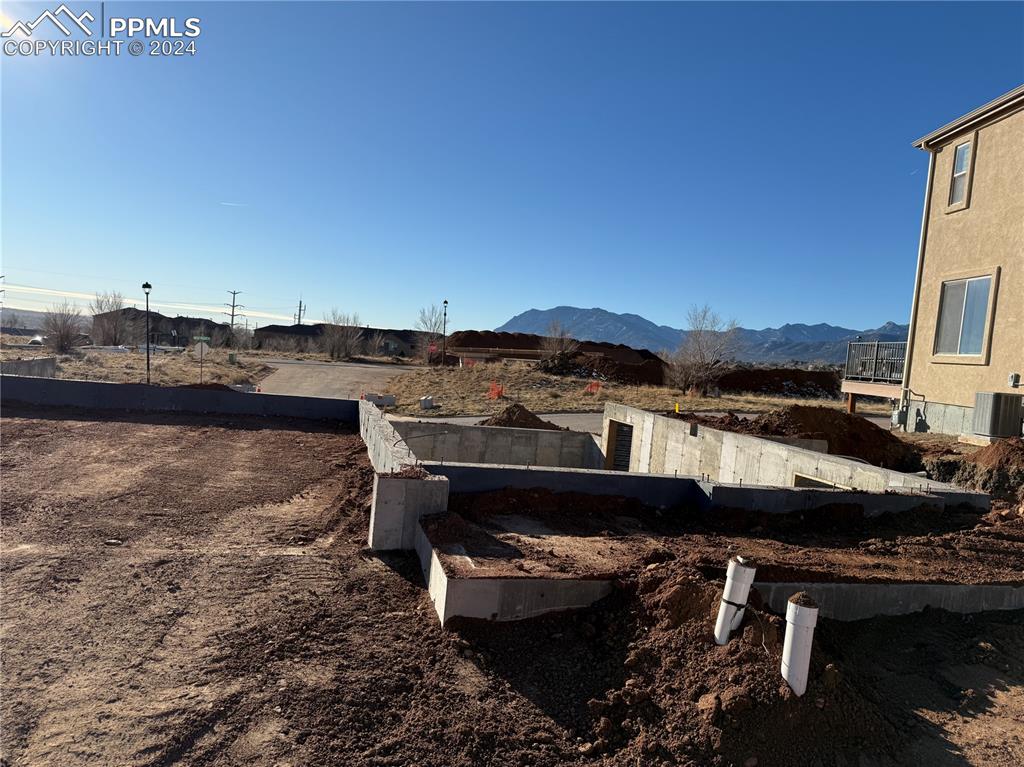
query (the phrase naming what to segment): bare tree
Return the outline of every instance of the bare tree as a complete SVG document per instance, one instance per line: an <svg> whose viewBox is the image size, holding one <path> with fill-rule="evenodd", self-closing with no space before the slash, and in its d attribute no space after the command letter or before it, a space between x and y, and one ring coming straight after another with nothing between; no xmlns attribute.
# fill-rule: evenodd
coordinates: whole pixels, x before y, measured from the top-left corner
<svg viewBox="0 0 1024 767"><path fill-rule="evenodd" d="M420 351L426 362L430 360L430 349L431 345L437 345L444 331L444 316L443 309L437 305L420 308L415 328L420 331Z"/></svg>
<svg viewBox="0 0 1024 767"><path fill-rule="evenodd" d="M217 348L230 346L233 340L233 334L228 326L218 323L209 334L211 340L210 345ZM201 335L207 335L205 332Z"/></svg>
<svg viewBox="0 0 1024 767"><path fill-rule="evenodd" d="M253 331L243 326L236 326L232 333L233 338L231 344L232 348L241 349L249 349L253 348L253 341L254 335Z"/></svg>
<svg viewBox="0 0 1024 767"><path fill-rule="evenodd" d="M684 391L695 390L703 397L719 375L722 367L735 353L737 344L737 324L735 320L725 321L707 305L701 307L693 306L688 313L688 331L682 343L668 361L675 384Z"/></svg>
<svg viewBox="0 0 1024 767"><path fill-rule="evenodd" d="M69 302L65 301L48 308L43 317L43 332L46 338L47 345L56 353L63 354L70 352L76 344L81 333L82 323L82 317L80 311Z"/></svg>
<svg viewBox="0 0 1024 767"><path fill-rule="evenodd" d="M343 313L334 307L325 318L322 338L322 349L333 359L347 359L353 357L361 350L364 333L357 313Z"/></svg>
<svg viewBox="0 0 1024 767"><path fill-rule="evenodd" d="M368 337L366 347L367 353L373 356L379 356L383 355L385 346L385 333L380 330L376 330Z"/></svg>
<svg viewBox="0 0 1024 767"><path fill-rule="evenodd" d="M579 348L579 342L572 337L567 329L555 319L548 327L547 335L542 337L540 346L543 359L549 359L561 354L572 356Z"/></svg>
<svg viewBox="0 0 1024 767"><path fill-rule="evenodd" d="M8 319L7 326L15 330L21 328L22 322L20 316L14 312L10 312Z"/></svg>
<svg viewBox="0 0 1024 767"><path fill-rule="evenodd" d="M127 341L128 329L128 322L123 310L125 306L123 296L118 291L97 292L93 301L90 302L88 309L93 318L91 331L94 343L102 345L121 345Z"/></svg>

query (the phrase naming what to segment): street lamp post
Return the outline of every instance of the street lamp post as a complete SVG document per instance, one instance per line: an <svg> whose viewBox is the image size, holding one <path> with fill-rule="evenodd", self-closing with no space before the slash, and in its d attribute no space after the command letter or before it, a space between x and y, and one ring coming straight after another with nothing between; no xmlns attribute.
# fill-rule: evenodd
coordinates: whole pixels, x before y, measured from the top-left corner
<svg viewBox="0 0 1024 767"><path fill-rule="evenodd" d="M442 342L442 351L441 362L442 368L446 363L446 323L448 302L446 298L443 302L443 319Z"/></svg>
<svg viewBox="0 0 1024 767"><path fill-rule="evenodd" d="M152 288L150 283L144 281L142 288L146 296L146 362L147 384L150 384L150 325L149 302L149 295Z"/></svg>

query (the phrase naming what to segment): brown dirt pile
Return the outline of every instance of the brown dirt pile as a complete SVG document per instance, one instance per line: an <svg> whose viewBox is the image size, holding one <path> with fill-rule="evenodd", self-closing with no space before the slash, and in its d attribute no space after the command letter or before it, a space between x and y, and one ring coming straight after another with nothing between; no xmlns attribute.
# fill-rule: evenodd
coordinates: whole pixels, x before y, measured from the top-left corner
<svg viewBox="0 0 1024 767"><path fill-rule="evenodd" d="M731 413L718 417L693 414L668 414L681 419L713 428L756 436L784 436L808 439L822 439L828 442L830 454L858 458L874 465L899 471L919 471L922 467L920 454L914 447L887 431L861 417L826 407L795 405L774 410L752 419L742 419Z"/></svg>
<svg viewBox="0 0 1024 767"><path fill-rule="evenodd" d="M749 392L778 395L790 397L821 398L834 398L839 396L841 379L836 370L805 370L793 368L736 368L725 373L719 378L717 385L722 392Z"/></svg>
<svg viewBox="0 0 1024 767"><path fill-rule="evenodd" d="M1024 502L1024 438L1019 437L1001 440L985 447L961 459L959 468L953 476L952 481L959 485L987 492L995 499L1013 502Z"/></svg>
<svg viewBox="0 0 1024 767"><path fill-rule="evenodd" d="M677 562L652 564L622 591L596 607L580 613L505 625L469 623L458 628L481 661L531 696L539 707L579 737L578 752L588 763L608 765L712 765L775 764L798 765L838 763L837 754L856 762L858 752L891 755L901 750L903 734L887 720L887 714L846 680L844 667L821 641L815 645L809 689L802 698L794 697L779 675L785 620L756 608L756 591L743 623L726 646L718 647L711 636L722 587Z"/></svg>
<svg viewBox="0 0 1024 767"><path fill-rule="evenodd" d="M537 369L548 374L581 378L591 378L603 381L613 381L624 384L637 385L643 384L660 386L667 384L667 368L663 361L655 357L645 359L638 361L626 361L612 357L600 352L577 351L573 353L560 352L537 363Z"/></svg>
<svg viewBox="0 0 1024 767"><path fill-rule="evenodd" d="M550 422L543 420L522 405L516 403L507 407L499 413L479 423L479 425L484 426L553 430L562 430L562 428Z"/></svg>

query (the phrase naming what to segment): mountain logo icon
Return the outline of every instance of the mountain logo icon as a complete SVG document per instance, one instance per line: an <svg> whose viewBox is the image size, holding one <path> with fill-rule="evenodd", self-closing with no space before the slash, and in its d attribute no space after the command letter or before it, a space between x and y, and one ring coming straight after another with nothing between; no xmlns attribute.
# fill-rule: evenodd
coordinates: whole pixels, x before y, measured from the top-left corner
<svg viewBox="0 0 1024 767"><path fill-rule="evenodd" d="M9 38L19 33L27 37L45 20L49 20L54 25L66 36L71 36L72 32L71 25L75 25L89 37L93 34L85 22L95 22L95 18L88 10L80 15L76 15L63 3L54 11L46 10L42 13L32 22L18 21L12 25L10 29L0 35L3 38Z"/></svg>

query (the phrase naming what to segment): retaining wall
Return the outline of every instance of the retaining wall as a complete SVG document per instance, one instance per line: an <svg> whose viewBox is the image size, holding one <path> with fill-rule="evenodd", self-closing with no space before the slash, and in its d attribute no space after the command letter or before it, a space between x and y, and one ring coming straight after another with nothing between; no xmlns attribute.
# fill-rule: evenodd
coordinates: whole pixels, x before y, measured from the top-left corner
<svg viewBox="0 0 1024 767"><path fill-rule="evenodd" d="M580 468L601 468L605 459L593 434L581 432L458 425L433 422L411 421L392 421L393 426L409 444L413 453L422 460L465 463Z"/></svg>
<svg viewBox="0 0 1024 767"><path fill-rule="evenodd" d="M25 360L11 360L0 362L0 373L7 375L53 378L56 374L57 357L49 357Z"/></svg>
<svg viewBox="0 0 1024 767"><path fill-rule="evenodd" d="M917 475L903 473L762 438L721 431L609 402L605 407L603 430L603 452L608 455L611 421L633 425L630 461L630 472L707 476L714 481L727 484L792 487L803 481L818 481L838 488L880 493L892 489L907 489L941 495L949 502L961 502L988 509L988 495L967 491Z"/></svg>
<svg viewBox="0 0 1024 767"><path fill-rule="evenodd" d="M3 403L18 402L35 405L73 407L104 410L206 413L331 420L355 423L358 417L357 400L262 394L245 394L230 390L216 390L180 387L165 387L141 384L126 384L17 376L5 374L0 377L0 399Z"/></svg>

